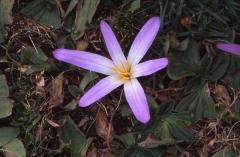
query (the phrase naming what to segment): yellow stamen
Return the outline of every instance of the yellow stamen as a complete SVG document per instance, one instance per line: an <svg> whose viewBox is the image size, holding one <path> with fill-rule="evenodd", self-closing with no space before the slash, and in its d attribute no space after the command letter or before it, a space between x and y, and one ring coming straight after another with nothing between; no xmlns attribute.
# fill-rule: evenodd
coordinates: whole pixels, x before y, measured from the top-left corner
<svg viewBox="0 0 240 157"><path fill-rule="evenodd" d="M118 66L113 67L113 69L118 75L121 80L126 81L131 79L132 72L131 69L131 65L127 62L125 62L123 67L116 67Z"/></svg>

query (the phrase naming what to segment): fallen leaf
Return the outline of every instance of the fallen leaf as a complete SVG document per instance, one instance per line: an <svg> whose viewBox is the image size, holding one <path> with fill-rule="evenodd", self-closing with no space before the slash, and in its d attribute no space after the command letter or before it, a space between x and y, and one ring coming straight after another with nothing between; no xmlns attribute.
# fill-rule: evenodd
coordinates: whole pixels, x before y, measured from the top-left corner
<svg viewBox="0 0 240 157"><path fill-rule="evenodd" d="M158 140L151 135L149 135L145 140L139 143L138 144L139 147L146 148L154 148L163 144L164 144L162 141Z"/></svg>
<svg viewBox="0 0 240 157"><path fill-rule="evenodd" d="M96 121L96 125L95 123L97 135L104 139L108 141L112 141L113 137L113 128L112 124L109 123L105 113L100 109L99 110L97 114Z"/></svg>
<svg viewBox="0 0 240 157"><path fill-rule="evenodd" d="M78 40L76 42L76 49L79 50L86 50L88 46L88 42L82 39Z"/></svg>
<svg viewBox="0 0 240 157"><path fill-rule="evenodd" d="M52 82L52 87L51 98L50 102L53 106L51 107L53 107L57 106L63 102L63 82L64 78L63 73L59 74Z"/></svg>

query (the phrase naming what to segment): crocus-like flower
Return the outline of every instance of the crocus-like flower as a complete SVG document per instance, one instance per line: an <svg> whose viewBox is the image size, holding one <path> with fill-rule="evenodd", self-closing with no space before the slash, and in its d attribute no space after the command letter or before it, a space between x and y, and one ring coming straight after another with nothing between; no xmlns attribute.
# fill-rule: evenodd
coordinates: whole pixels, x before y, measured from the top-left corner
<svg viewBox="0 0 240 157"><path fill-rule="evenodd" d="M231 53L236 55L240 55L240 44L229 44L221 43L217 43L216 47L221 50Z"/></svg>
<svg viewBox="0 0 240 157"><path fill-rule="evenodd" d="M99 55L88 52L82 51L71 50L63 49L58 49L53 52L54 57L59 60L72 64L85 69L104 74L109 75L98 82L98 83L89 90L80 98L79 103L79 107L86 107L90 105L103 97L118 87L124 84L124 91L126 99L129 104L131 109L136 117L140 122L145 123L150 120L150 116L149 109L146 97L144 91L142 87L136 78L149 75L167 66L168 62L167 58L162 58L151 60L141 63L139 63L151 45L156 36L160 26L160 17L153 17L147 21L136 37L132 44L127 58L125 57L121 48L114 34L109 26L105 21L101 21L100 25L102 34L106 44L107 48L112 60Z"/></svg>

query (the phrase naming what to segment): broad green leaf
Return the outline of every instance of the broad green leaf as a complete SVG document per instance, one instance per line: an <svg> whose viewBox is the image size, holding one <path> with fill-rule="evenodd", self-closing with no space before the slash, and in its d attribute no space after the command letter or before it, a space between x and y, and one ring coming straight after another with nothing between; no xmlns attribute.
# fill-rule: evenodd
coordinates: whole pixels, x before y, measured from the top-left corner
<svg viewBox="0 0 240 157"><path fill-rule="evenodd" d="M85 0L81 2L81 1L78 2L76 10L76 14L75 21L73 26L71 35L74 41L82 37L84 33L87 28L88 24L90 24L95 13L99 3L100 3L100 0Z"/></svg>
<svg viewBox="0 0 240 157"><path fill-rule="evenodd" d="M204 58L202 61L202 66L201 64L202 71L204 71L206 72L202 74L204 78L205 78L211 81L217 81L219 79L226 73L229 66L230 61L230 57L229 54L223 53L219 53L212 59L208 58L206 55L202 58Z"/></svg>
<svg viewBox="0 0 240 157"><path fill-rule="evenodd" d="M26 157L26 151L23 144L20 140L15 138L16 139L11 140L10 142L3 146L4 153L6 157Z"/></svg>
<svg viewBox="0 0 240 157"><path fill-rule="evenodd" d="M9 89L7 84L6 79L4 75L0 75L0 118L4 118L10 116L12 113L12 108L13 106L8 97L9 95Z"/></svg>
<svg viewBox="0 0 240 157"><path fill-rule="evenodd" d="M21 131L17 128L11 127L1 127L0 130L0 147L4 145L12 140L17 137L20 132Z"/></svg>
<svg viewBox="0 0 240 157"><path fill-rule="evenodd" d="M0 0L0 42L1 44L4 40L4 36L6 35L6 30L5 32L4 25L7 24L11 24L12 22L12 9L14 2L14 0Z"/></svg>
<svg viewBox="0 0 240 157"><path fill-rule="evenodd" d="M21 12L27 16L36 20L40 23L46 25L51 26L56 28L60 27L61 21L60 13L58 8L55 2L56 1L42 0L36 0L29 2L26 7L21 10Z"/></svg>
<svg viewBox="0 0 240 157"><path fill-rule="evenodd" d="M169 66L168 64L167 72L170 78L174 80L176 80L189 76L193 76L199 73L201 66L199 50L199 48L196 42L194 41L190 41L187 49L185 50L187 51L181 51L169 53L168 57L169 61Z"/></svg>
<svg viewBox="0 0 240 157"><path fill-rule="evenodd" d="M131 12L133 12L140 8L141 2L141 0L134 0L130 5L129 9L127 9Z"/></svg>
<svg viewBox="0 0 240 157"><path fill-rule="evenodd" d="M181 101L177 106L177 110L180 111L187 111L193 114L195 120L197 120L201 119L205 117L212 117L216 115L215 104L213 99L210 94L209 87L208 89L208 84L205 82L201 82L201 84L196 84L196 86L192 86L193 85L196 80L194 81L190 81L191 84L193 84L189 86L188 89L187 93L188 95L184 97ZM191 88L189 88L191 86L193 87Z"/></svg>
<svg viewBox="0 0 240 157"><path fill-rule="evenodd" d="M30 65L31 64L41 64L47 61L48 57L46 56L42 50L43 49L37 48L36 49L33 47L23 47L21 50L21 61L26 64Z"/></svg>
<svg viewBox="0 0 240 157"><path fill-rule="evenodd" d="M98 75L96 73L92 72L87 72L89 73L85 73L83 78L80 84L80 88L83 93L85 89L89 83L98 78Z"/></svg>
<svg viewBox="0 0 240 157"><path fill-rule="evenodd" d="M74 85L69 85L68 88L68 90L72 96L76 98L77 97L83 92L78 86Z"/></svg>
<svg viewBox="0 0 240 157"><path fill-rule="evenodd" d="M158 109L158 114L162 116L163 115L170 113L173 111L175 105L175 101L173 100L172 100L165 102L161 103Z"/></svg>
<svg viewBox="0 0 240 157"><path fill-rule="evenodd" d="M235 73L227 75L224 79L230 87L236 90L240 90L240 72L238 71L235 72Z"/></svg>
<svg viewBox="0 0 240 157"><path fill-rule="evenodd" d="M193 140L193 136L192 132L185 127L186 124L189 123L189 122L191 118L189 114L183 113L173 113L165 115L161 118L158 126L156 130L155 129L155 134L156 134L158 138L165 140L169 142L173 142L172 141L171 139L176 138L180 140L190 141Z"/></svg>
<svg viewBox="0 0 240 157"><path fill-rule="evenodd" d="M62 108L66 111L70 111L76 109L77 105L78 102L74 99L72 100L65 106Z"/></svg>
<svg viewBox="0 0 240 157"><path fill-rule="evenodd" d="M147 96L147 100L150 107L151 112L156 113L158 109L158 105L154 98L152 96L148 95Z"/></svg>
<svg viewBox="0 0 240 157"><path fill-rule="evenodd" d="M159 117L153 116L148 124L144 125L145 126L141 125L135 128L135 131L138 132L145 138L150 134L154 133L159 140L161 140L162 144L167 145L176 143L178 140L191 141L193 140L193 135L191 131L187 128L186 127L187 123L188 125L192 119L192 117L189 113L185 112L180 113L176 113L168 112L170 113L166 113ZM164 103L167 104L169 103Z"/></svg>
<svg viewBox="0 0 240 157"><path fill-rule="evenodd" d="M234 151L230 149L225 148L215 153L212 157L237 157L237 155Z"/></svg>
<svg viewBox="0 0 240 157"><path fill-rule="evenodd" d="M127 133L120 136L120 137L122 141L125 145L127 147L129 147L135 144L136 144L135 138L133 134L131 133Z"/></svg>
<svg viewBox="0 0 240 157"><path fill-rule="evenodd" d="M48 58L44 53L42 49L38 48L31 47L27 46L29 47L23 47L21 50L21 54L20 58L23 63L30 66L26 69L26 74L30 74L34 72L43 71L49 71L49 72L57 69L57 68L54 63L53 60Z"/></svg>
<svg viewBox="0 0 240 157"><path fill-rule="evenodd" d="M62 142L70 148L71 154L74 157L78 157L80 155L84 155L86 154L87 146L87 140L83 133L81 132L73 121L69 116L67 120L67 121L64 126L60 129L60 138Z"/></svg>

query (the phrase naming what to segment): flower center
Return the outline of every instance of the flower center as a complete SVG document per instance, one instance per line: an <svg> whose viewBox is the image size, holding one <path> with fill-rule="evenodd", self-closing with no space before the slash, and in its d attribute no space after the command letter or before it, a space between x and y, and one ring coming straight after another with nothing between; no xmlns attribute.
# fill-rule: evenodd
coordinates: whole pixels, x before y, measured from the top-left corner
<svg viewBox="0 0 240 157"><path fill-rule="evenodd" d="M131 65L126 61L123 67L116 67L118 66L113 67L113 69L118 75L121 80L126 81L131 79L132 77L131 78L132 74Z"/></svg>

